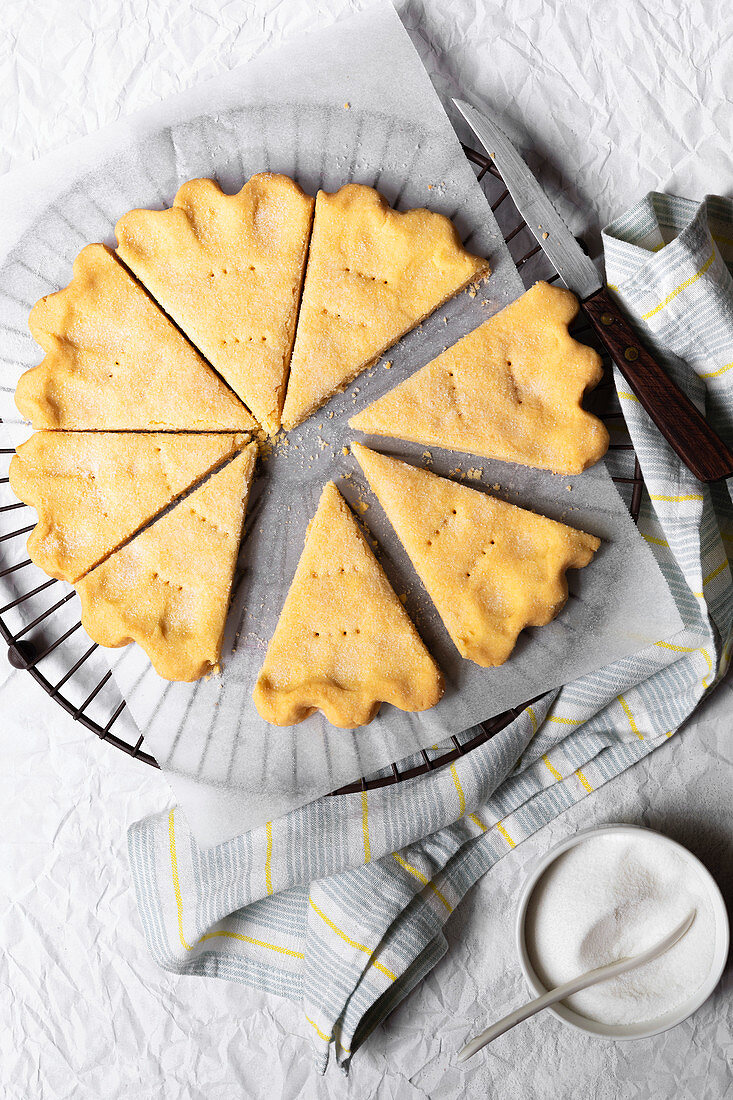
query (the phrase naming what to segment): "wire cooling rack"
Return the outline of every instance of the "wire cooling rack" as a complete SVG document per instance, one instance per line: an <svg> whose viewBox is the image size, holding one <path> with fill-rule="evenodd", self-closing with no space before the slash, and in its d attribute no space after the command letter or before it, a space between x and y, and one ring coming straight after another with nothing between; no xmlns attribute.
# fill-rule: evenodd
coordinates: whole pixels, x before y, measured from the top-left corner
<svg viewBox="0 0 733 1100"><path fill-rule="evenodd" d="M6 448L0 451L0 533L0 577L35 578L21 594L0 608L0 633L8 648L8 660L14 668L27 671L46 693L76 721L115 748L151 766L159 767L154 758L143 749L143 735L129 741L112 730L127 706L114 689L111 671L105 673L89 688L88 663L99 646L93 642L77 657L79 634L84 635L80 619L58 634L53 619L77 594L72 590L45 607L44 594L55 586L61 592L65 585L54 578L35 583L41 573L28 557L7 566L2 548L29 533L35 525L31 508L10 499L8 468L14 449ZM582 310L572 334L597 348L604 358L604 377L586 405L606 422L613 436L609 455L612 477L622 493L634 520L638 519L643 483L639 460L625 430L625 421L615 396L609 360L596 342L591 324ZM527 287L541 277L552 284L559 280L512 201L497 169L488 157L464 145L464 153L475 168L506 241L522 279ZM481 724L478 733L461 742L455 735L430 755L423 749L418 757L397 764L373 777L364 777L333 792L339 795L391 785L443 767L482 744L510 724L537 699L532 699ZM9 613L20 623L11 627ZM64 669L59 679L59 665Z"/></svg>

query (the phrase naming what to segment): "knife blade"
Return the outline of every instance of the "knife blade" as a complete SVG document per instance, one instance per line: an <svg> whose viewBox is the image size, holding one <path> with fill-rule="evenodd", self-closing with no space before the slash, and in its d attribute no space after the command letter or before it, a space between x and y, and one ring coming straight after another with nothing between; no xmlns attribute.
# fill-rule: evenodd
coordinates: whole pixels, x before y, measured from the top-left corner
<svg viewBox="0 0 733 1100"><path fill-rule="evenodd" d="M454 103L493 160L519 212L569 289L579 297L599 338L642 406L680 459L699 481L712 482L733 477L733 451L710 426L696 407L657 361L632 328L619 305L609 294L593 263L580 246L510 141L497 125L465 101L454 99Z"/></svg>
<svg viewBox="0 0 733 1100"><path fill-rule="evenodd" d="M465 101L454 99L454 103L493 160L519 212L569 289L582 299L589 297L601 288L602 282L594 264L584 252L510 141L497 125Z"/></svg>

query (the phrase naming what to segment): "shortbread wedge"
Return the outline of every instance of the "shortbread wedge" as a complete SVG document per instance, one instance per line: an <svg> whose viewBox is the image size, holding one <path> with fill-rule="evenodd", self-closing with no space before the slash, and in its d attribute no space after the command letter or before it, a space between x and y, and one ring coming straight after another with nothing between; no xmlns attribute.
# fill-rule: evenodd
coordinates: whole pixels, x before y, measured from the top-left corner
<svg viewBox="0 0 733 1100"><path fill-rule="evenodd" d="M194 349L113 254L103 244L92 244L83 249L74 262L72 282L65 288L40 300L30 313L29 326L33 336L47 354L42 362L22 375L16 390L16 405L35 429L240 431L256 429L256 422L238 399Z"/></svg>
<svg viewBox="0 0 733 1100"><path fill-rule="evenodd" d="M480 492L353 443L352 450L428 592L461 656L485 667L501 666L509 657L523 628L548 624L557 615L567 600L566 569L588 566L601 542L598 538Z"/></svg>
<svg viewBox="0 0 733 1100"><path fill-rule="evenodd" d="M82 606L82 623L89 636L103 646L115 648L136 642L145 650L159 676L171 681L195 681L218 666L246 506L256 461L257 443L251 443L224 467L76 584Z"/></svg>
<svg viewBox="0 0 733 1100"><path fill-rule="evenodd" d="M28 540L28 556L48 574L73 583L217 465L242 447L248 436L219 433L127 433L39 431L19 447L10 464L10 483L17 497L37 510L38 521Z"/></svg>
<svg viewBox="0 0 733 1100"><path fill-rule="evenodd" d="M287 431L299 424L445 301L489 271L487 262L464 250L453 224L445 216L422 209L401 213L391 209L384 198L372 188L350 183L333 194L318 192L304 288L283 415L283 426Z"/></svg>
<svg viewBox="0 0 733 1100"><path fill-rule="evenodd" d="M404 711L422 711L435 705L443 695L442 675L426 649L334 483L326 484L317 510L308 530L304 549L254 689L254 701L262 718L280 727L298 723L320 709L332 726L354 728L371 722L385 701Z"/></svg>
<svg viewBox="0 0 733 1100"><path fill-rule="evenodd" d="M599 354L569 336L568 325L578 313L578 301L571 292L540 282L511 304L377 401L350 419L350 426L365 433L390 436L567 474L578 473L597 462L607 451L610 436L602 422L581 407L584 393L598 384L603 370Z"/></svg>
<svg viewBox="0 0 733 1100"><path fill-rule="evenodd" d="M117 222L118 255L229 385L269 434L279 429L312 217L314 200L286 176L264 173L253 176L236 195L226 195L212 179L199 179L186 182L177 193L172 208L163 211L132 210Z"/></svg>

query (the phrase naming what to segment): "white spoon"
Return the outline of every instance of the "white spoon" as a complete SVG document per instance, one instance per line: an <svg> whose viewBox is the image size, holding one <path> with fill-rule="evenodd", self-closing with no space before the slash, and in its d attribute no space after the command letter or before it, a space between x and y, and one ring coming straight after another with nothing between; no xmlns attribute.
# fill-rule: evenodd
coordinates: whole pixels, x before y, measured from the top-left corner
<svg viewBox="0 0 733 1100"><path fill-rule="evenodd" d="M458 1054L458 1062L465 1061L496 1038L541 1010L595 984L611 979L653 960L665 952L681 939L691 926L695 918L696 910L692 910L678 926L650 948L632 957L627 957L591 970L549 991L506 1016L471 1040Z"/></svg>

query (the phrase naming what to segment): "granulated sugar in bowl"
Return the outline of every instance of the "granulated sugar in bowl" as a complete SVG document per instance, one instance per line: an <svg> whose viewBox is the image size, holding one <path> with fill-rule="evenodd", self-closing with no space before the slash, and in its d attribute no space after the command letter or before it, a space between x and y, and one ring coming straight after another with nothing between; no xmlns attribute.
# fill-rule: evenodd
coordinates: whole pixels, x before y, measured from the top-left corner
<svg viewBox="0 0 733 1100"><path fill-rule="evenodd" d="M530 987L539 995L591 969L644 951L671 931L693 909L696 915L691 927L678 943L657 959L626 974L583 991L550 1010L566 1022L594 1034L618 1038L640 1038L664 1031L685 1019L709 997L722 974L728 952L729 934L727 915L720 891L707 870L686 848L659 834L638 826L612 825L580 832L548 853L537 865L521 894L517 923L519 956Z"/></svg>

